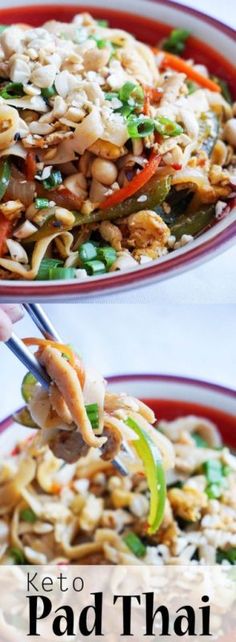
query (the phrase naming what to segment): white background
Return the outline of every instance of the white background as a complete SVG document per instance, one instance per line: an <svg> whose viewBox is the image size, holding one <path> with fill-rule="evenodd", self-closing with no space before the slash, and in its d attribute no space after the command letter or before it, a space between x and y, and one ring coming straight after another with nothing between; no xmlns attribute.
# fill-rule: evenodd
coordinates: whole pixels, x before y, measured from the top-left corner
<svg viewBox="0 0 236 642"><path fill-rule="evenodd" d="M118 305L78 305L49 305L44 307L65 341L73 344L86 362L100 369L104 375L131 373L167 373L191 376L216 382L236 389L236 352L235 329L235 306L200 306ZM20 384L25 371L5 346L0 346L0 419L21 405ZM35 336L36 332L30 319L26 317L15 328L18 336Z"/></svg>

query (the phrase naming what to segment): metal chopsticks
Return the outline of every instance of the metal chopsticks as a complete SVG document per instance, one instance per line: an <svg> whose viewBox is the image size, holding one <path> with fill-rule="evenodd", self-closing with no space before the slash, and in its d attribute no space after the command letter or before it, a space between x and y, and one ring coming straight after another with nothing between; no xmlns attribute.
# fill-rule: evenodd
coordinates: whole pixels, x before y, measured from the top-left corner
<svg viewBox="0 0 236 642"><path fill-rule="evenodd" d="M20 339L13 333L11 338L6 343L7 346L11 351L35 377L42 386L47 389L49 388L51 381L47 373L21 339ZM38 304L29 304L25 303L23 306L37 327L46 339L51 339L61 343L63 342L50 320L48 318L42 307ZM126 468L120 460L118 456L112 460L113 465L122 476L126 476L128 472Z"/></svg>
<svg viewBox="0 0 236 642"><path fill-rule="evenodd" d="M7 346L11 351L35 377L40 384L45 388L48 389L50 385L51 381L46 372L39 363L35 357L30 351L21 339L19 339L13 332L12 336L6 343Z"/></svg>

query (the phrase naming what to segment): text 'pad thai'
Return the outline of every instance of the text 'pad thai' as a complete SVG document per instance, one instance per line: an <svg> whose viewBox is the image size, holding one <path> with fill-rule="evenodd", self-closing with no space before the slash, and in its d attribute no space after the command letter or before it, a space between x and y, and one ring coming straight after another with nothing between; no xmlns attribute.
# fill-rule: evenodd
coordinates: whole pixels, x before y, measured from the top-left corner
<svg viewBox="0 0 236 642"><path fill-rule="evenodd" d="M75 17L72 23L49 22L37 29L26 25L1 26L0 39L0 275L2 279L52 280L73 278L82 279L122 269L128 269L158 258L183 246L216 221L229 213L236 180L235 165L236 127L235 110L225 83L211 77L207 69L180 57L189 33L176 29L162 46L164 50L152 50L125 31L109 28L105 21L97 21L85 13Z"/></svg>
<svg viewBox="0 0 236 642"><path fill-rule="evenodd" d="M0 462L0 503L1 563L30 564L65 563L100 564L236 564L236 457L222 444L220 435L215 425L205 418L192 416L180 418L173 421L156 421L153 411L142 402L124 394L116 394L106 391L103 379L96 373L83 369L80 361L71 359L71 350L64 346L64 355L50 343L41 342L38 357L53 379L49 395L36 383L31 375L26 375L21 389L28 406L13 418L26 426L42 428L33 437L16 447L10 455ZM110 461L118 451L129 469L129 476L121 477Z"/></svg>

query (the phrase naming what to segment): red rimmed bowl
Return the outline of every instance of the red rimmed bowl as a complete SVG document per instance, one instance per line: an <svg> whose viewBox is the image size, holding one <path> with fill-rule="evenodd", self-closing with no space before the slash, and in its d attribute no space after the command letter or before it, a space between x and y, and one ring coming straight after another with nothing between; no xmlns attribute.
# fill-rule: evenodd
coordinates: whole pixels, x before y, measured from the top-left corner
<svg viewBox="0 0 236 642"><path fill-rule="evenodd" d="M228 80L232 92L236 100L236 68L231 65L235 57L235 31L222 23L199 12L167 0L129 0L129 12L126 11L127 5L126 0L112 0L112 8L104 8L103 0L89 0L82 2L71 0L67 7L62 0L50 0L50 5L38 4L32 7L32 0L25 0L23 7L18 6L19 0L11 0L11 9L7 8L7 0L1 0L0 23L27 22L35 26L48 19L69 20L81 10L89 10L96 17L106 17L112 26L120 27L130 31L143 41L153 45L169 32L170 27L183 27L191 31L194 35L190 40L186 53L187 57L194 57L197 62L208 64L209 70ZM214 257L231 246L236 240L236 201L232 202L232 208L230 214L185 247L157 260L125 272L117 272L98 277L92 277L80 283L75 280L46 282L0 281L0 300L9 301L21 298L26 301L35 299L39 301L52 300L70 300L80 297L81 299L94 294L106 294L133 289L175 276L200 264Z"/></svg>
<svg viewBox="0 0 236 642"><path fill-rule="evenodd" d="M200 380L162 374L144 374L138 375L129 374L108 377L109 390L116 393L125 392L144 400L155 411L157 418L171 420L185 415L193 414L207 418L214 421L221 433L224 443L236 450L236 392L232 389ZM15 424L11 416L0 422L0 443L1 457L14 449L19 442L30 434L30 430Z"/></svg>

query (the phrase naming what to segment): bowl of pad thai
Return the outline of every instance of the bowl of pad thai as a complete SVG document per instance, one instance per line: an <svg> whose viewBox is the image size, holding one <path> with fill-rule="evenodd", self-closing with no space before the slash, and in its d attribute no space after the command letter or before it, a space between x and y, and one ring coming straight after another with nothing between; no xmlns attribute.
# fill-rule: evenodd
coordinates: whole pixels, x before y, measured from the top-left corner
<svg viewBox="0 0 236 642"><path fill-rule="evenodd" d="M199 13L168 2L145 2L141 0L126 13L125 2L113 2L113 8L104 10L98 1L96 8L56 5L1 9L0 47L0 296L4 299L43 297L63 298L135 287L172 276L214 256L234 242L236 229L235 190L236 181L235 158L236 137L235 70L232 63L235 34L233 30ZM219 37L223 54L219 54Z"/></svg>
<svg viewBox="0 0 236 642"><path fill-rule="evenodd" d="M236 477L236 458L233 450L236 444L236 400L234 391L206 382L164 375L131 375L112 377L106 382L100 374L84 366L81 360L70 348L44 340L29 340L37 345L36 357L49 375L51 382L49 390L42 388L30 373L26 374L22 383L22 393L25 406L1 424L0 503L1 564L8 564L159 565L236 564L236 508L235 499ZM124 477L114 464L118 457L128 473Z"/></svg>

